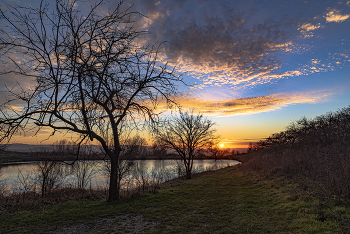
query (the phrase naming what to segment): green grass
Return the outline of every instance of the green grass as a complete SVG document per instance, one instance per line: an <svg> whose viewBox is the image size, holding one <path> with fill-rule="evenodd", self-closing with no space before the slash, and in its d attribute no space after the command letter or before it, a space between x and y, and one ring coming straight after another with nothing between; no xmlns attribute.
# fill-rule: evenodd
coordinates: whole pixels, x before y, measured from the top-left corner
<svg viewBox="0 0 350 234"><path fill-rule="evenodd" d="M233 168L227 168L194 179L166 185L159 193L136 199L108 204L103 201L92 201L66 202L47 207L45 210L35 211L20 211L0 217L0 233L21 233L48 230L65 225L70 225L81 222L90 223L100 223L98 227L90 229L87 233L133 233L141 218L145 224L141 229L147 233L341 233L347 230L346 225L350 219L350 208L339 206L322 206L320 202L311 196L303 195L295 192L294 185L281 180L267 181L258 179L253 175L240 172ZM113 222L101 221L103 217L114 217Z"/></svg>

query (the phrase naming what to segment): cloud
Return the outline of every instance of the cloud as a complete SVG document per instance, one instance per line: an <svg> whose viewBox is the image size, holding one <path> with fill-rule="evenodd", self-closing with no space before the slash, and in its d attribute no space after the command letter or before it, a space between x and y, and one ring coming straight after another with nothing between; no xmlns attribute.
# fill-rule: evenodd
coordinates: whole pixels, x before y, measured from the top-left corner
<svg viewBox="0 0 350 234"><path fill-rule="evenodd" d="M321 27L320 23L316 25L314 25L310 23L305 23L301 25L299 29L298 27L298 30L305 31L312 31L317 29Z"/></svg>
<svg viewBox="0 0 350 234"><path fill-rule="evenodd" d="M162 47L164 54L164 60L176 65L178 70L202 81L204 85L218 85L227 84L243 86L252 79L247 77L270 73L282 65L277 54L291 51L294 45L290 39L290 35L287 29L287 19L277 21L270 19L256 21L250 14L235 9L233 4L218 3L210 0L200 1L142 1L138 5L148 17L147 29L150 33L148 41L152 42L157 41L163 42Z"/></svg>
<svg viewBox="0 0 350 234"><path fill-rule="evenodd" d="M286 106L294 104L307 103L314 103L318 102L323 101L333 94L329 91L320 91L312 91L305 93L298 93L276 94L264 96L242 98L236 99L207 100L203 100L199 98L188 96L177 97L175 100L177 102L185 109L191 108L206 115L221 116L230 116L240 114L251 114L276 110Z"/></svg>
<svg viewBox="0 0 350 234"><path fill-rule="evenodd" d="M140 7L148 18L147 30L151 33L147 41L167 41L161 45L163 49L162 59L175 66L178 71L193 78L194 85L191 89L202 89L212 86L225 86L236 90L273 82L290 77L311 74L317 72L325 72L333 69L335 64L299 64L297 68L292 68L283 62L282 58L291 53L302 54L311 48L311 45L302 45L300 39L312 37L316 30L325 27L320 23L298 18L277 18L271 19L266 15L253 15L246 12L225 1L219 3L209 0L195 1L166 1L145 0ZM343 15L337 10L332 10L328 7L327 22L331 20L338 22L350 16Z"/></svg>
<svg viewBox="0 0 350 234"><path fill-rule="evenodd" d="M304 38L308 38L313 36L313 31L322 27L324 27L319 23L315 25L311 23L304 23L297 29L303 34Z"/></svg>
<svg viewBox="0 0 350 234"><path fill-rule="evenodd" d="M308 63L300 64L297 68L281 72L278 72L278 67L262 72L254 74L248 75L238 72L235 73L235 78L231 79L227 77L226 73L220 74L212 72L207 68L202 69L203 74L197 72L197 77L204 82L201 84L195 85L194 89L203 89L207 85L212 85L221 86L226 85L231 86L231 89L236 90L242 88L246 88L255 86L261 84L272 83L278 80L288 78L317 73L325 72L330 71L335 69L335 66L340 64L343 66L349 63L349 56L347 51L343 51L343 53L339 54L331 54L326 58L322 61L316 58L312 59ZM191 64L187 65L187 69L194 68L190 65ZM216 68L219 70L225 70L225 68ZM194 67L195 69L200 69L198 66L198 68Z"/></svg>
<svg viewBox="0 0 350 234"><path fill-rule="evenodd" d="M350 14L346 14L342 15L339 10L333 9L335 10L331 10L326 14L327 15L323 17L325 17L327 22L342 22L346 20L350 17Z"/></svg>

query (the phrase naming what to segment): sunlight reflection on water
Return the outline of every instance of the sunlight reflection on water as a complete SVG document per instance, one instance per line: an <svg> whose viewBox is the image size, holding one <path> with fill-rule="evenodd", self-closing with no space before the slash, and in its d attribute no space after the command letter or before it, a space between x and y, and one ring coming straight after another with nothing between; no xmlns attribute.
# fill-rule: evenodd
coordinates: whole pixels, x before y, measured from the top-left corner
<svg viewBox="0 0 350 234"><path fill-rule="evenodd" d="M0 168L0 174L2 174L2 179L5 179L7 189L17 192L23 190L19 182L20 178L23 180L28 180L38 175L35 171L36 165L34 161L33 163L29 163L5 166ZM142 165L148 175L155 171L165 173L162 178L162 182L171 179L178 177L178 165L182 165L182 160L136 160L133 162ZM108 186L108 181L107 162L103 161L87 161L92 165L90 168L92 175L88 182L87 186L93 188L99 188ZM193 171L195 173L210 170L216 170L222 168L239 164L239 162L235 160L194 160ZM72 172L72 166L67 164L62 164L62 168L67 172L63 184L70 186L76 186L75 180L75 176ZM130 179L131 174L125 177Z"/></svg>

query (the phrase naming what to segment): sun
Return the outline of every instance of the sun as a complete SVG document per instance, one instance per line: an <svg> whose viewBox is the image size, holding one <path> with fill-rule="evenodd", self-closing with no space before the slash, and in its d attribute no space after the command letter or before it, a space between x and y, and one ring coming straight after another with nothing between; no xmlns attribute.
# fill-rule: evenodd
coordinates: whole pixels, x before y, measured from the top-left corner
<svg viewBox="0 0 350 234"><path fill-rule="evenodd" d="M224 147L224 144L221 144L219 145L221 149L222 148Z"/></svg>

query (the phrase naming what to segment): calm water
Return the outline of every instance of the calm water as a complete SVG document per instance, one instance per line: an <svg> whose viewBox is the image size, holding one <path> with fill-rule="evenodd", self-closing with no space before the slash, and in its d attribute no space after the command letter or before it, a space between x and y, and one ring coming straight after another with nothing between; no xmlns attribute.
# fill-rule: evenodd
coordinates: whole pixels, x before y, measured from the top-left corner
<svg viewBox="0 0 350 234"><path fill-rule="evenodd" d="M73 166L65 164L62 164L60 168L64 173L64 179L62 179L61 184L73 186L77 186L77 178L82 176L82 171L86 171L85 175L87 175L85 187L90 187L94 188L99 187L103 187L108 185L108 173L109 163L102 161L88 161L86 162L81 162ZM126 179L143 175L154 178L155 174L160 181L164 181L178 177L181 173L182 161L180 160L135 160L130 173L125 176ZM33 183L39 174L37 165L34 163L29 163L25 164L11 165L0 168L0 175L2 175L1 179L5 185L8 191L10 190L18 192L23 190L24 184L29 183L27 184ZM214 170L239 164L239 162L235 160L194 160L193 172L200 172L208 170Z"/></svg>

